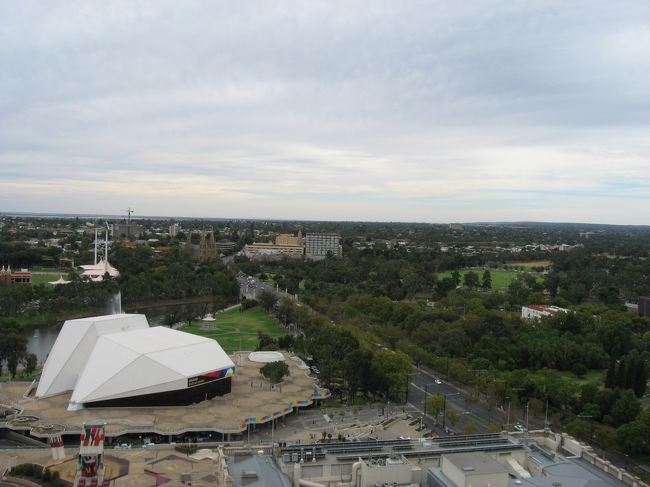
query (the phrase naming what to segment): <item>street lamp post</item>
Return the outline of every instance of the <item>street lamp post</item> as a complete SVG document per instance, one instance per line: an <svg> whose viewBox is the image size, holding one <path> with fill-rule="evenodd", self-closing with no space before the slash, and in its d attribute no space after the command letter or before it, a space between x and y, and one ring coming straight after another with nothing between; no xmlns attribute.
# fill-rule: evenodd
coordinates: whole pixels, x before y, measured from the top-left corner
<svg viewBox="0 0 650 487"><path fill-rule="evenodd" d="M529 422L529 400L526 404L526 438L528 438Z"/></svg>
<svg viewBox="0 0 650 487"><path fill-rule="evenodd" d="M428 390L428 386L436 383L426 383L424 389L424 393L423 408L423 412L426 417L427 413L427 409L426 405Z"/></svg>
<svg viewBox="0 0 650 487"><path fill-rule="evenodd" d="M510 396L505 397L508 401L507 420L506 427L506 431L508 431L509 426L510 422L511 404L511 400Z"/></svg>
<svg viewBox="0 0 650 487"><path fill-rule="evenodd" d="M450 393L448 394L442 394L444 398L443 405L443 430L446 426L446 409L447 397L456 395L460 395L460 393Z"/></svg>

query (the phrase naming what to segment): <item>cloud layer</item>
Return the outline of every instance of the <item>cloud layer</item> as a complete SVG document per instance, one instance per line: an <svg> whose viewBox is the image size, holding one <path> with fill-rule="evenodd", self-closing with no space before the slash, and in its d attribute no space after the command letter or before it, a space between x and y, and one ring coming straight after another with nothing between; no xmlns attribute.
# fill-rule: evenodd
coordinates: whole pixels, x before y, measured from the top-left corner
<svg viewBox="0 0 650 487"><path fill-rule="evenodd" d="M426 221L527 220L645 223L650 200L650 4L646 0L510 2L506 1L312 2L151 2L4 2L0 11L0 211L115 213L130 205L141 215Z"/></svg>

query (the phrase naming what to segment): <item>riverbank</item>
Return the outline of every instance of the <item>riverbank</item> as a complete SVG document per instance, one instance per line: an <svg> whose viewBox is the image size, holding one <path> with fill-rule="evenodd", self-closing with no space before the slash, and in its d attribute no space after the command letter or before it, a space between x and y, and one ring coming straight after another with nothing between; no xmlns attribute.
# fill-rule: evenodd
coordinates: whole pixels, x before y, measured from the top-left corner
<svg viewBox="0 0 650 487"><path fill-rule="evenodd" d="M77 319L104 314L93 308L77 308L74 310L70 310L59 313L41 313L33 315L21 315L14 317L18 324L28 329L33 327L63 323L65 320ZM124 305L123 310L125 312L172 306L212 303L214 300L214 296L201 296L196 297L155 301L138 302ZM228 300L224 300L223 307L227 307L236 302L235 298Z"/></svg>

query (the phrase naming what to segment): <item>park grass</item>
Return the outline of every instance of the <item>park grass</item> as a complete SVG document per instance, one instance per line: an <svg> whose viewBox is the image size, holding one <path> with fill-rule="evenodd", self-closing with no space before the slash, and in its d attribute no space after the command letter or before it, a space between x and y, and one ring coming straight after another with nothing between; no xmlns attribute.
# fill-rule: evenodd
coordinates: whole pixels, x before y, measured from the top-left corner
<svg viewBox="0 0 650 487"><path fill-rule="evenodd" d="M591 370L586 374L580 378L576 376L573 372L567 371L559 372L559 375L563 377L568 379L578 386L581 386L588 383L594 383L601 386L604 384L604 381L606 370Z"/></svg>
<svg viewBox="0 0 650 487"><path fill-rule="evenodd" d="M60 277L50 274L36 274L32 273L31 281L32 285L45 284L50 285L47 283L54 281L55 281Z"/></svg>
<svg viewBox="0 0 650 487"><path fill-rule="evenodd" d="M255 350L258 342L258 330L274 338L287 334L276 319L268 315L260 308L256 307L242 313L238 307L215 315L216 322L193 321L189 326L182 327L182 331L217 340L223 349L229 354L240 349L240 343L242 350ZM216 326L217 330L201 330L202 327L211 324Z"/></svg>
<svg viewBox="0 0 650 487"><path fill-rule="evenodd" d="M492 289L504 289L508 287L511 282L515 279L517 272L513 271L489 269L491 276ZM487 269L483 268L477 269L468 269L460 270L461 280L461 286L462 284L462 279L466 273L473 271L477 273L479 277L479 282L482 282L482 278L483 272ZM452 275L452 271L447 271L439 275L439 279L443 279Z"/></svg>
<svg viewBox="0 0 650 487"><path fill-rule="evenodd" d="M549 260L540 260L536 261L516 262L509 263L509 265L516 268L521 268L527 270L529 270L535 267L540 267L547 268L551 266L552 262Z"/></svg>

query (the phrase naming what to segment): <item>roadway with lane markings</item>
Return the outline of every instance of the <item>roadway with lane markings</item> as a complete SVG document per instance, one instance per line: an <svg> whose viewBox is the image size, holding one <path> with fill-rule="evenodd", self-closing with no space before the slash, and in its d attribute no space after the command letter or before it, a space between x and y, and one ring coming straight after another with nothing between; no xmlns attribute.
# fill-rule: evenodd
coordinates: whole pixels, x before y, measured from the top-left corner
<svg viewBox="0 0 650 487"><path fill-rule="evenodd" d="M490 414L483 403L466 401L466 391L443 381L438 377L422 368L417 368L409 387L408 402L422 414L424 410L425 389L427 398L437 395L444 395L447 401L446 408L456 410L461 417L454 429L458 430L469 421L473 421L476 426L476 433L492 432L492 430L486 426L489 420L500 428L506 421L505 413L495 408ZM482 421L477 421L473 416L479 417ZM446 425L451 427L447 418ZM438 421L442 421L441 414Z"/></svg>

